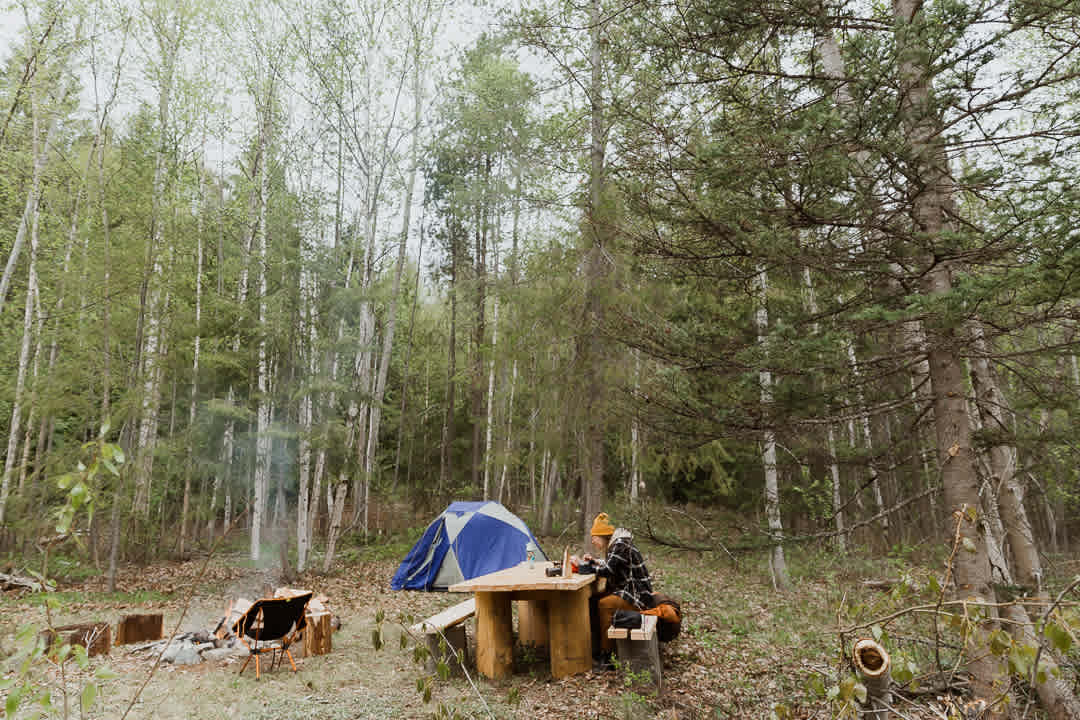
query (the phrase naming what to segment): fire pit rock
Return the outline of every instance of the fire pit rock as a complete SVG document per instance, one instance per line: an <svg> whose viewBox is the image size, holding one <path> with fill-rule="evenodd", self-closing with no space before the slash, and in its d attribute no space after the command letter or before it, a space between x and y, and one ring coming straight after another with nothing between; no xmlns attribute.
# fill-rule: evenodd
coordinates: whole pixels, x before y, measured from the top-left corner
<svg viewBox="0 0 1080 720"><path fill-rule="evenodd" d="M175 665L193 665L203 662L197 645L190 641L185 640L183 641L170 643L166 648L162 656L162 661L171 663Z"/></svg>

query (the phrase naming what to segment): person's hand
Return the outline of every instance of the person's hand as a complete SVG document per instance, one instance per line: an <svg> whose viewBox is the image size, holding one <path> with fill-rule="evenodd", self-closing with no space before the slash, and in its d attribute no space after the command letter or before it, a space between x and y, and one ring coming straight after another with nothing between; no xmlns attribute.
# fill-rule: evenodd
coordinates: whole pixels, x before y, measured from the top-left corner
<svg viewBox="0 0 1080 720"><path fill-rule="evenodd" d="M586 553L583 557L583 558L586 563L592 562L596 559L590 554Z"/></svg>
<svg viewBox="0 0 1080 720"><path fill-rule="evenodd" d="M581 560L575 555L571 555L569 559L572 565L581 565ZM587 561L588 555L585 556Z"/></svg>

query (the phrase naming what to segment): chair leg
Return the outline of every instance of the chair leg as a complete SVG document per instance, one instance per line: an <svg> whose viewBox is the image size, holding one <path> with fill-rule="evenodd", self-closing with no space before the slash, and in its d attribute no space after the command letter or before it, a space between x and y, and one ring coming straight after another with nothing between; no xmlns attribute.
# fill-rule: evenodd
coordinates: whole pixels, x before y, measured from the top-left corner
<svg viewBox="0 0 1080 720"><path fill-rule="evenodd" d="M241 675L248 665L253 655L249 654L241 668L239 675L240 673Z"/></svg>
<svg viewBox="0 0 1080 720"><path fill-rule="evenodd" d="M294 661L293 657L288 649L284 648L283 650L285 655L287 655L290 661L291 666L294 673L298 671Z"/></svg>

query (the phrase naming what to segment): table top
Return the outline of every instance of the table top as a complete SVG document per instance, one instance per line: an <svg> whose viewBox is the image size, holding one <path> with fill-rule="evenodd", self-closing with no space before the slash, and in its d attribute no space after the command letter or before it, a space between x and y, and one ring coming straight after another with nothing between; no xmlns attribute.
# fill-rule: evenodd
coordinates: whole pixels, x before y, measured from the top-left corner
<svg viewBox="0 0 1080 720"><path fill-rule="evenodd" d="M551 561L536 562L532 569L526 561L518 565L451 585L448 590L452 592L491 592L529 590L576 591L594 582L598 577L593 574L584 575L574 574L568 577L546 577L545 572L546 568L555 566Z"/></svg>

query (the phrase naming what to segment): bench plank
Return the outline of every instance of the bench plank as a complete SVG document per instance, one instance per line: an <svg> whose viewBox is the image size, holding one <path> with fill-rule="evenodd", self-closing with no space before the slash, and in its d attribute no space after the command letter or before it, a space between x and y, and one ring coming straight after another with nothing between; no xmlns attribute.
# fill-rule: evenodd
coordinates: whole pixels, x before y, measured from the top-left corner
<svg viewBox="0 0 1080 720"><path fill-rule="evenodd" d="M651 615L643 615L641 629L608 628L608 637L617 639L617 650L620 661L625 664L625 668L635 673L648 671L650 681L658 691L662 689L662 666L659 654L659 639L657 629L658 617Z"/></svg>
<svg viewBox="0 0 1080 720"><path fill-rule="evenodd" d="M437 633L448 628L461 623L474 615L476 611L476 602L474 597L446 609L412 626L411 631L418 633Z"/></svg>
<svg viewBox="0 0 1080 720"><path fill-rule="evenodd" d="M657 622L657 617L652 615L642 615L642 627L639 629L634 629L610 627L608 630L608 637L613 639L647 640L651 639L656 630Z"/></svg>

